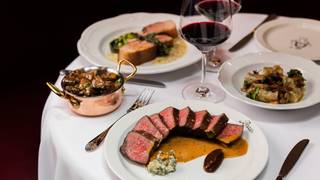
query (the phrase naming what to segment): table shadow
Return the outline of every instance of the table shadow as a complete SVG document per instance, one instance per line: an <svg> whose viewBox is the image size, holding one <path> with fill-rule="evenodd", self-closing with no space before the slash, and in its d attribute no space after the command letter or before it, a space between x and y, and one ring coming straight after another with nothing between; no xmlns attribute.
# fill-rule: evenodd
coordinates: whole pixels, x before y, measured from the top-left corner
<svg viewBox="0 0 320 180"><path fill-rule="evenodd" d="M239 111L245 114L246 114L250 115L253 111L256 114L261 114L262 117L268 117L268 119L261 119L259 118L253 120L258 121L269 123L295 123L303 121L310 121L314 119L315 117L320 116L320 104L317 104L310 107L300 109L292 110L273 110L265 109L249 105L242 102L235 100L231 100L233 101L226 101L226 105L238 110ZM227 97L228 99L232 97Z"/></svg>
<svg viewBox="0 0 320 180"><path fill-rule="evenodd" d="M105 165L104 168L109 176L109 178L110 176L112 180L121 180L117 175L113 173L113 172L109 167L108 165Z"/></svg>
<svg viewBox="0 0 320 180"><path fill-rule="evenodd" d="M141 78L146 79L159 81L164 82L170 82L185 78L185 77L189 77L197 73L202 70L201 69L200 62L193 64L188 66L184 68L179 69L169 72L162 73L149 75L136 75L137 78Z"/></svg>

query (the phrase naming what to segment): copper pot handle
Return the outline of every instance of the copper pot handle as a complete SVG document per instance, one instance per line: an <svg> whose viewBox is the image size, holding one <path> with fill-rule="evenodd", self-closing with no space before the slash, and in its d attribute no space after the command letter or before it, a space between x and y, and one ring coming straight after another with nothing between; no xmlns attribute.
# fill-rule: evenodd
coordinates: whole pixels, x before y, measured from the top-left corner
<svg viewBox="0 0 320 180"><path fill-rule="evenodd" d="M78 99L70 95L65 93L65 92L61 90L57 87L51 83L49 82L46 83L46 84L52 91L53 92L60 97L65 99L69 100L70 104L75 108L76 108L76 109L80 107L81 100Z"/></svg>
<svg viewBox="0 0 320 180"><path fill-rule="evenodd" d="M133 71L127 76L123 78L125 79L123 80L128 81L130 79L136 74L137 70L136 66L129 61L124 59L123 59L119 61L117 67L117 72L121 73L120 72L120 70L121 66L124 62L130 65Z"/></svg>

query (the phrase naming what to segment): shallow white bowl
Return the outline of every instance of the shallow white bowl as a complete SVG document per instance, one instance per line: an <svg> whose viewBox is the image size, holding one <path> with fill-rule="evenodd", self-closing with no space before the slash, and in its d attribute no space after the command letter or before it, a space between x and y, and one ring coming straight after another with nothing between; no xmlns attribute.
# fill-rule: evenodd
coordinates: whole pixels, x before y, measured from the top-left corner
<svg viewBox="0 0 320 180"><path fill-rule="evenodd" d="M220 69L218 76L218 78L223 88L228 94L236 99L248 104L259 107L268 109L281 110L297 109L304 108L314 105L320 102L320 66L316 65L315 63L304 58L286 54L278 53L270 53L266 52L264 53L253 53L249 54L239 57L234 58L225 62ZM306 80L306 87L305 94L302 100L296 103L286 104L273 104L256 101L249 98L240 90L243 85L244 78L247 73L255 70L259 70L266 66L271 66L279 64L284 70L286 72L294 68L300 70Z"/></svg>

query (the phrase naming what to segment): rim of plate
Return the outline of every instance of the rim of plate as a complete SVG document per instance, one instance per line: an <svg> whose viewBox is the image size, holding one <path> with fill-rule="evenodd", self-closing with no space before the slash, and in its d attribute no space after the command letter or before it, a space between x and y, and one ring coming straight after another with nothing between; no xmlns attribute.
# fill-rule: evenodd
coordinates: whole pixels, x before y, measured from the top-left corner
<svg viewBox="0 0 320 180"><path fill-rule="evenodd" d="M127 29L131 29L139 27L142 28L143 25L158 21L170 19L175 21L178 29L179 16L174 14L162 13L152 13L139 12L133 13L123 14L113 17L101 20L92 24L83 31L80 38L77 43L77 47L79 54L85 58L89 62L97 66L105 66L113 68L116 68L117 63L107 58L100 50L103 42L108 41L104 39L111 38L113 33ZM137 74L155 74L173 71L193 64L197 62L201 59L201 55L199 51L193 46L189 43L185 41L187 45L187 49L185 54L181 57L171 62L165 64L161 64L144 66L143 65L137 66ZM130 66L123 65L120 72L128 73L132 72ZM107 29L105 31L101 29Z"/></svg>
<svg viewBox="0 0 320 180"><path fill-rule="evenodd" d="M254 39L259 48L260 48L268 52L279 52L271 48L266 42L265 42L263 37L266 32L272 28L273 28L280 25L301 25L308 24L318 26L319 26L320 29L320 21L312 19L302 18L281 17L280 17L281 18L277 19L264 23L260 26L254 31ZM305 59L308 60L315 59L320 58L320 57L311 57L310 55L309 59Z"/></svg>
<svg viewBox="0 0 320 180"><path fill-rule="evenodd" d="M134 119L131 117L143 115L150 111L151 114L161 110L163 108L168 106L172 106L181 108L186 106L206 108L207 107L208 111L215 111L224 112L232 116L236 116L251 121L250 126L254 129L253 134L250 135L250 142L252 141L256 142L250 146L254 148L251 151L251 160L247 168L256 168L255 171L243 172L241 179L253 179L257 177L263 170L268 162L269 154L269 149L267 140L262 130L249 118L247 116L236 110L223 105L203 101L193 100L178 100L164 103L156 103L148 105L131 112L119 120L110 131L106 137L106 141L103 145L103 152L104 158L107 163L109 167L120 179L141 180L136 176L128 171L124 164L122 159L124 159L119 151L120 146L125 135L123 134L136 123L138 119ZM258 154L253 150L259 148L260 149ZM107 148L112 147L114 148Z"/></svg>
<svg viewBox="0 0 320 180"><path fill-rule="evenodd" d="M240 90L236 88L232 78L238 72L242 69L256 66L257 67L263 67L266 65L273 65L277 64L296 67L296 68L309 73L306 74L310 75L317 76L316 73L320 71L320 66L311 61L307 60L303 57L287 54L275 52L261 52L257 53L249 53L242 56L233 58L225 62L221 67L218 73L218 78L220 85L224 90L228 94L235 99L250 105L262 108L273 110L287 110L300 109L312 106L316 104L320 103L320 95L316 94L318 89L320 92L320 82L318 82L316 77L310 78L312 77L306 78L306 82L311 83L311 87L306 86L305 94L309 91L312 93L306 96L309 96L306 101L305 97L300 101L296 103L284 104L273 104L256 101L246 97ZM229 70L227 69L234 65L236 68ZM303 71L304 77L305 75Z"/></svg>

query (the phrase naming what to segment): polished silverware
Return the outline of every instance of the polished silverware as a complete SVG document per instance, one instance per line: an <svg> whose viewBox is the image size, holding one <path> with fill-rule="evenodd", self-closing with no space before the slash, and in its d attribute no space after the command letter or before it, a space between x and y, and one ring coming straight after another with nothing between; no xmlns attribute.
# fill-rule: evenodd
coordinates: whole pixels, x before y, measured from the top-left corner
<svg viewBox="0 0 320 180"><path fill-rule="evenodd" d="M163 83L158 81L150 80L143 79L137 78L133 78L128 81L126 82L130 84L135 84L147 86L162 88L166 88L166 85Z"/></svg>
<svg viewBox="0 0 320 180"><path fill-rule="evenodd" d="M248 34L239 41L228 50L231 52L233 52L238 50L244 46L253 36L256 29L260 26L266 22L276 19L278 17L274 14L270 14Z"/></svg>
<svg viewBox="0 0 320 180"><path fill-rule="evenodd" d="M85 150L89 152L93 151L99 147L105 138L109 131L115 123L127 114L132 111L139 108L144 106L148 104L154 92L154 90L150 89L145 89L140 93L138 97L133 104L127 111L127 112L120 117L110 126L105 130L98 135L86 144L85 149Z"/></svg>
<svg viewBox="0 0 320 180"><path fill-rule="evenodd" d="M295 145L291 151L290 151L285 160L277 177L276 180L282 180L282 178L286 176L290 171L296 163L299 158L307 145L309 143L309 139L303 139Z"/></svg>
<svg viewBox="0 0 320 180"><path fill-rule="evenodd" d="M158 81L142 79L138 78L133 78L129 79L126 83L130 84L134 84L148 86L162 88L166 88L166 85L163 83ZM70 73L72 71L70 70L62 69L64 70L60 70L60 75L66 75Z"/></svg>
<svg viewBox="0 0 320 180"><path fill-rule="evenodd" d="M313 59L312 61L319 65L320 65L320 59Z"/></svg>

